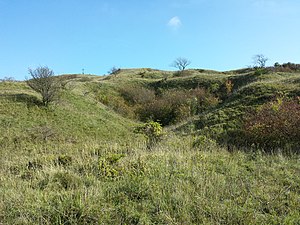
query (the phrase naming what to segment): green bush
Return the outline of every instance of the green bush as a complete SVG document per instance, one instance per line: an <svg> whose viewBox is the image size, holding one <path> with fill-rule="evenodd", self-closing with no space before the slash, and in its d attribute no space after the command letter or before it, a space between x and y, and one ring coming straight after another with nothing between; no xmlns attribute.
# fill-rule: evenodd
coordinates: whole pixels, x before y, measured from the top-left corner
<svg viewBox="0 0 300 225"><path fill-rule="evenodd" d="M142 125L135 128L135 132L138 133L142 134L146 137L147 141L147 148L150 149L159 141L160 141L163 134L163 129L161 125L157 122L150 121Z"/></svg>
<svg viewBox="0 0 300 225"><path fill-rule="evenodd" d="M123 171L123 167L122 167L117 163L126 155L120 154L111 154L111 155L104 157L100 157L98 162L99 170L99 174L101 177L108 178L115 178L121 175Z"/></svg>

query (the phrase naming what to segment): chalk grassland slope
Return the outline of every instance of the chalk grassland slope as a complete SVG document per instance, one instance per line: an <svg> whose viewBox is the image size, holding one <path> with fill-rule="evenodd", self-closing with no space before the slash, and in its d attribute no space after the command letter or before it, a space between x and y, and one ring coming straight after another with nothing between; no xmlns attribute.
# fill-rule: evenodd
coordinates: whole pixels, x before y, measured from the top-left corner
<svg viewBox="0 0 300 225"><path fill-rule="evenodd" d="M187 71L186 76L175 77L173 73L147 69L121 70L120 74L105 77L81 75L65 75L67 83L59 99L48 109L39 106L39 96L21 82L0 82L0 152L0 223L7 224L300 224L300 175L299 156L266 155L259 152L247 153L241 151L229 152L219 147L214 141L198 140L196 135L176 135L170 132L149 152L142 137L135 135L132 131L137 122L123 118L100 102L96 90L118 96L118 89L125 85L139 85L149 88L190 88L205 85L217 94L221 93L223 83L230 78L235 83L235 90L228 96L224 96L223 103L207 113L207 122L213 122L212 114L223 111L229 121L235 120L230 113L231 107L242 112L241 104L257 104L261 102L259 95L251 94L253 102L242 100L250 92L246 91L262 87L261 95L273 96L273 91L267 92L269 85L277 91L288 91L288 94L297 94L299 89L299 79L296 74L266 75L250 78L251 74L220 73L212 71L195 70ZM224 123L225 119L215 119L216 123Z"/></svg>
<svg viewBox="0 0 300 225"><path fill-rule="evenodd" d="M296 96L300 96L300 73L295 73L273 72L265 74L256 75L254 71L244 70L246 71L231 71L224 73L213 72L208 73L195 71L192 75L156 81L149 85L158 88L187 88L185 89L200 87L208 90L218 96L221 100L219 104L198 116L184 123L178 124L171 129L183 130L189 125L193 124L196 125L196 129L201 129L212 126L225 128L232 127L234 128L238 126L241 120L246 113L269 101L274 100L278 97L286 97L295 98ZM229 81L232 83L232 90L228 93L224 84Z"/></svg>
<svg viewBox="0 0 300 225"><path fill-rule="evenodd" d="M141 86L153 90L157 93L167 90L174 89L183 89L187 90L199 87L204 88L215 95L220 99L220 104L204 112L200 115L194 117L175 125L169 128L175 130L183 130L191 124L195 125L197 130L213 126L227 129L231 127L234 129L238 126L245 113L246 113L269 101L274 100L278 97L292 97L300 96L300 72L283 72L269 71L268 73L256 74L255 69L245 69L223 72L199 69L187 70L182 74L175 72L154 70L147 68L141 69L122 69L116 74L105 77L101 85L94 87L98 90L106 90L99 95L104 96L106 95L119 96L118 90L129 85L134 86ZM229 81L232 85L232 89L228 91L225 84ZM100 98L99 101L104 100Z"/></svg>
<svg viewBox="0 0 300 225"><path fill-rule="evenodd" d="M40 138L49 138L49 140L68 142L86 140L107 140L119 138L127 135L130 128L133 124L132 122L123 118L93 99L89 94L84 82L75 79L68 82L69 87L64 89L60 94L59 99L49 109L39 106L39 96L29 88L22 82L1 82L0 87L1 121L2 125L0 129L2 134L7 134L7 139L14 135L14 140L21 139L40 139L37 137L30 137L30 133L34 136L34 132L40 129L47 129L49 133L49 137L45 136ZM87 82L88 77L82 78Z"/></svg>

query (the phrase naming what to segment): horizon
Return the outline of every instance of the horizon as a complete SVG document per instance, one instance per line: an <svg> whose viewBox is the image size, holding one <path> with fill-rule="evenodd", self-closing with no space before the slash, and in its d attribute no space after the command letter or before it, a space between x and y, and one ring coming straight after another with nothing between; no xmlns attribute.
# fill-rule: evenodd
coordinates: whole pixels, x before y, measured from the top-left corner
<svg viewBox="0 0 300 225"><path fill-rule="evenodd" d="M102 0L104 1L89 0L84 2L77 0L49 1L0 0L0 28L2 32L0 36L0 60L1 64L0 79L6 77L12 77L18 80L24 80L28 76L28 68L34 69L39 66L48 66L57 74L82 74L82 68L85 74L105 75L114 66L122 69L133 68L148 68L171 71L176 70L169 65L177 58L184 57L192 61L188 69L197 68L220 71L226 71L245 68L252 64L252 57L257 54L262 54L269 58L266 66L272 66L275 62L284 63L290 62L295 63L300 63L300 47L298 43L300 32L294 28L300 26L300 2L293 0L282 1L278 0L230 0L226 2L219 0L168 0L145 2L130 0L126 2Z"/></svg>

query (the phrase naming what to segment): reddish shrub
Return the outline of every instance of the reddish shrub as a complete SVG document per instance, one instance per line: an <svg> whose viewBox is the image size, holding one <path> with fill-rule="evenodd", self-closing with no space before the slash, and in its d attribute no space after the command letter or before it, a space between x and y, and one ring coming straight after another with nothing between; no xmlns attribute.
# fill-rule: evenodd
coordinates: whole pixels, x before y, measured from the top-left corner
<svg viewBox="0 0 300 225"><path fill-rule="evenodd" d="M281 149L291 149L299 151L300 139L300 103L296 100L286 100L278 97L277 101L270 102L263 105L258 111L253 114L249 114L246 118L244 125L244 129L246 140L249 144L253 144L267 151L271 151Z"/></svg>

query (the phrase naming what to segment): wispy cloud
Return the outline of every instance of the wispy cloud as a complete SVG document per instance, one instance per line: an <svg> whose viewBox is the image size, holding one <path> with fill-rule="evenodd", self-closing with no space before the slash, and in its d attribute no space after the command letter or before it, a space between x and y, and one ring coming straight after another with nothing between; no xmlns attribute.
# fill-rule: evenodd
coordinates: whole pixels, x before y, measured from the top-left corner
<svg viewBox="0 0 300 225"><path fill-rule="evenodd" d="M174 29L179 29L182 25L182 23L179 17L177 16L173 17L168 21L168 26Z"/></svg>

